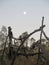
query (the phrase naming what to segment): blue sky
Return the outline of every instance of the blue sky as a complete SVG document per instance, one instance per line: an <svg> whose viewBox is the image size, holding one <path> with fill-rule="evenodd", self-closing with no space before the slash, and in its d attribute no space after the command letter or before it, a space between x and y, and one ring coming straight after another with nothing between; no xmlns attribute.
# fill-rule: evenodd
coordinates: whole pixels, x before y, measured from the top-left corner
<svg viewBox="0 0 49 65"><path fill-rule="evenodd" d="M46 26L44 30L49 37L49 0L0 0L0 27L3 25L7 26L5 27L11 26L12 28L13 33L15 37L18 37L22 32L27 31L28 31L28 33L32 32L34 29L39 28L39 27L41 24L42 16L46 17L45 18L44 23ZM38 38L39 38L39 36L40 32L38 35L38 33L34 35L33 36L33 37ZM27 14L25 15L23 14L24 10Z"/></svg>

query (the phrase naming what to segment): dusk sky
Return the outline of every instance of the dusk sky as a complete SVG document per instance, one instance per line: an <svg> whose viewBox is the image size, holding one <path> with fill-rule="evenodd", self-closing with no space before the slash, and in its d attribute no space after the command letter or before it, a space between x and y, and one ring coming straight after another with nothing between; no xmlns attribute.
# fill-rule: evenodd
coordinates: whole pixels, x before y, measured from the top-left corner
<svg viewBox="0 0 49 65"><path fill-rule="evenodd" d="M7 26L5 27L11 26L12 28L13 33L15 37L17 37L22 33L26 31L28 31L28 33L29 33L35 30L36 29L38 29L40 27L42 19L42 16L46 17L44 19L44 23L46 26L44 30L48 37L49 35L49 0L0 0L0 29L2 25ZM38 33L32 36L36 39L39 38L39 34Z"/></svg>

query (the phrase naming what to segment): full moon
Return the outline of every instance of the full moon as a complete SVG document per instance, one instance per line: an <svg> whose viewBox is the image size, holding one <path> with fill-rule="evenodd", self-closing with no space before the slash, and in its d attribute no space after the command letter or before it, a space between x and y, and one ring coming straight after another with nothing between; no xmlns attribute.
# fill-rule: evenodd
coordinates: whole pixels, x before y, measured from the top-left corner
<svg viewBox="0 0 49 65"><path fill-rule="evenodd" d="M24 11L24 15L28 14L26 13L28 12Z"/></svg>

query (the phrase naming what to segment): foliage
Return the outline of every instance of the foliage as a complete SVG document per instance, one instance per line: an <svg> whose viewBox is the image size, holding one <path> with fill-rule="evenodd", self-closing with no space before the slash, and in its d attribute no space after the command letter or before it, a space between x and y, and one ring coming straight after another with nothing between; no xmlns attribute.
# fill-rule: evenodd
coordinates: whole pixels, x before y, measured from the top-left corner
<svg viewBox="0 0 49 65"><path fill-rule="evenodd" d="M0 49L3 48L5 40L6 40L7 32L7 30L5 26L2 26L0 33Z"/></svg>

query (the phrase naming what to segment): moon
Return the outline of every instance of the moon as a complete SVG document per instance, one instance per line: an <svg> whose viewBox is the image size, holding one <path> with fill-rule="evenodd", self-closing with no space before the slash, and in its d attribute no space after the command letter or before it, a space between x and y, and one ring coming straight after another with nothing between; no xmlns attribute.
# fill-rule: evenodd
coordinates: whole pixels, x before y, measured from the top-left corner
<svg viewBox="0 0 49 65"><path fill-rule="evenodd" d="M25 11L22 13L25 15L28 13Z"/></svg>

